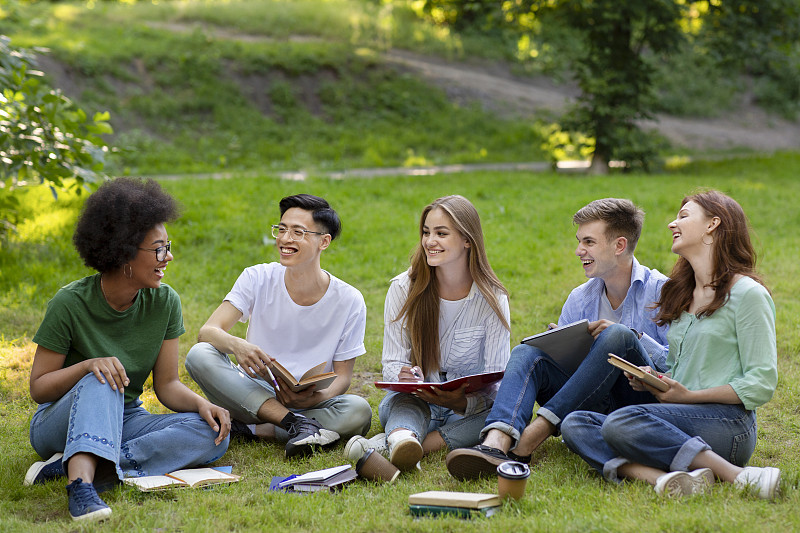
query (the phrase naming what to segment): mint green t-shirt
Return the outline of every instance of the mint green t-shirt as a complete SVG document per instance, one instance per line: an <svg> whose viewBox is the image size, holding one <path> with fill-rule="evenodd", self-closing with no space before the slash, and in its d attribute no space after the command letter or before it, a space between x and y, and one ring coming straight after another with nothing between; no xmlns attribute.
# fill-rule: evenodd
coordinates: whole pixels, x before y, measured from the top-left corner
<svg viewBox="0 0 800 533"><path fill-rule="evenodd" d="M163 341L179 337L185 332L179 296L172 288L165 284L156 289L140 289L132 306L122 312L114 310L106 301L100 288L100 273L73 282L60 289L48 304L45 316L33 339L38 345L66 356L64 368L87 359L116 356L124 367L130 383L125 389L125 401L129 402L138 398L142 392L143 385L154 366Z"/></svg>
<svg viewBox="0 0 800 533"><path fill-rule="evenodd" d="M701 318L684 311L679 319L671 323L667 337L669 342L669 354L667 360L673 378L691 390L700 390L730 384L741 400L746 409L752 410L770 400L777 385L777 359L775 317L775 306L767 290L752 278L743 277L733 285L728 301L710 316Z"/></svg>

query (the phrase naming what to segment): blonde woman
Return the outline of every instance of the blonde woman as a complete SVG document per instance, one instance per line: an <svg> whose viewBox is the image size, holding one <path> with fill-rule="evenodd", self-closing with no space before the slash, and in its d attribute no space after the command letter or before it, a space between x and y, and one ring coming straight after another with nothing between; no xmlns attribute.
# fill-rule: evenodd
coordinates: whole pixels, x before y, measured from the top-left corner
<svg viewBox="0 0 800 533"><path fill-rule="evenodd" d="M508 293L493 271L487 259L479 216L474 206L465 197L453 195L437 199L423 210L420 221L420 242L413 254L409 270L393 278L385 302L385 327L382 359L384 380L440 382L478 373L504 370L510 355L510 327ZM477 444L478 436L493 402L499 383L468 395L463 388L449 392L418 391L412 394L389 392L379 406L379 417L385 431L370 440L357 436L350 439L345 451L349 458L358 457L366 448L375 448L388 454L390 461L401 470L413 468L425 454L447 447L451 449Z"/></svg>

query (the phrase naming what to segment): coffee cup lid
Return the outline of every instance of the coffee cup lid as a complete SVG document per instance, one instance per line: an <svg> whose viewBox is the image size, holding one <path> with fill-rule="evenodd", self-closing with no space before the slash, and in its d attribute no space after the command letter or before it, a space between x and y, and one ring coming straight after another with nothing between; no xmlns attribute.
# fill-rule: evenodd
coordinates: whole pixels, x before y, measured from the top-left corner
<svg viewBox="0 0 800 533"><path fill-rule="evenodd" d="M498 475L508 479L524 479L530 476L530 468L524 463L513 461L507 461L500 464L497 468Z"/></svg>
<svg viewBox="0 0 800 533"><path fill-rule="evenodd" d="M356 471L359 472L370 456L375 451L373 448L369 448L364 454L358 461L356 465Z"/></svg>

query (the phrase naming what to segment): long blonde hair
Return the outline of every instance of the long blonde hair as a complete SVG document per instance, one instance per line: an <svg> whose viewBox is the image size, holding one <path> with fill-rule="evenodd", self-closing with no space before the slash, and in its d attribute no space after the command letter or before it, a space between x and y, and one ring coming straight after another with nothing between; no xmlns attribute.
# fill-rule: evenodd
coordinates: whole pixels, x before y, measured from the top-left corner
<svg viewBox="0 0 800 533"><path fill-rule="evenodd" d="M436 200L424 208L419 223L420 241L412 254L409 275L411 284L406 300L395 321L405 318L411 341L411 364L422 367L425 376L440 369L439 310L439 296L435 268L428 265L422 239L423 229L427 215L434 209L440 208L449 216L458 232L471 244L467 250L470 275L485 299L506 328L511 329L503 313L495 291L508 295L508 292L492 270L486 254L482 229L478 212L470 201L460 195L451 195Z"/></svg>

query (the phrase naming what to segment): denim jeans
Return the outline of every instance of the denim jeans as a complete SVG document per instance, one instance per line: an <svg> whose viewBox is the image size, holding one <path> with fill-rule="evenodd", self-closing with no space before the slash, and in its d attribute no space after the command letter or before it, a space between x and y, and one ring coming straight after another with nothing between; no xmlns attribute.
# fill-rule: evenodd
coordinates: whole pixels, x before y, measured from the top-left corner
<svg viewBox="0 0 800 533"><path fill-rule="evenodd" d="M221 352L209 343L202 342L195 345L188 352L185 363L186 370L192 378L200 387L210 401L229 410L232 418L248 424L264 423L256 414L263 403L276 396L273 385L262 378L251 378L243 372L230 360L229 356ZM292 409L292 411L316 419L324 428L337 432L343 439L355 435L365 435L369 430L372 418L371 407L365 399L355 395L346 394L333 397L307 409ZM288 441L288 433L276 424L276 439L280 441Z"/></svg>
<svg viewBox="0 0 800 533"><path fill-rule="evenodd" d="M213 442L218 435L198 413L151 414L142 407L140 399L124 405L124 395L107 384L101 384L93 374L87 374L73 388L57 401L40 405L33 416L30 428L30 441L36 452L44 459L57 452L64 452L64 462L77 453L90 453L113 464L117 478L164 474L174 470L208 464L222 457L228 449L228 438L218 445ZM104 472L106 468L99 468L97 473Z"/></svg>
<svg viewBox="0 0 800 533"><path fill-rule="evenodd" d="M411 394L396 392L389 392L383 399L379 406L379 419L387 435L396 429L403 428L412 431L420 442L424 440L427 434L433 431L438 431L449 449L468 447L478 444L479 431L484 425L488 410L465 417L456 413L450 409L434 404L430 404Z"/></svg>
<svg viewBox="0 0 800 533"><path fill-rule="evenodd" d="M692 462L699 452L711 450L732 464L744 466L752 454L756 444L757 430L755 411L748 411L741 405L711 404L649 404L624 407L608 415L585 411L577 411L567 416L562 425L563 440L571 450L578 454L609 481L619 481L617 469L626 462L638 463L667 471L688 471Z"/></svg>
<svg viewBox="0 0 800 533"><path fill-rule="evenodd" d="M516 444L532 418L535 402L541 406L537 413L558 428L566 415L576 410L588 410L606 413L627 405L656 402L655 398L648 392L638 392L632 389L621 371L607 362L608 353L613 353L638 366L653 366L651 359L642 345L630 329L618 324L612 324L599 334L586 357L572 376L567 373L545 353L539 349L523 344L516 346L513 350L496 398L481 434L481 439L490 429L497 429L510 436Z"/></svg>

